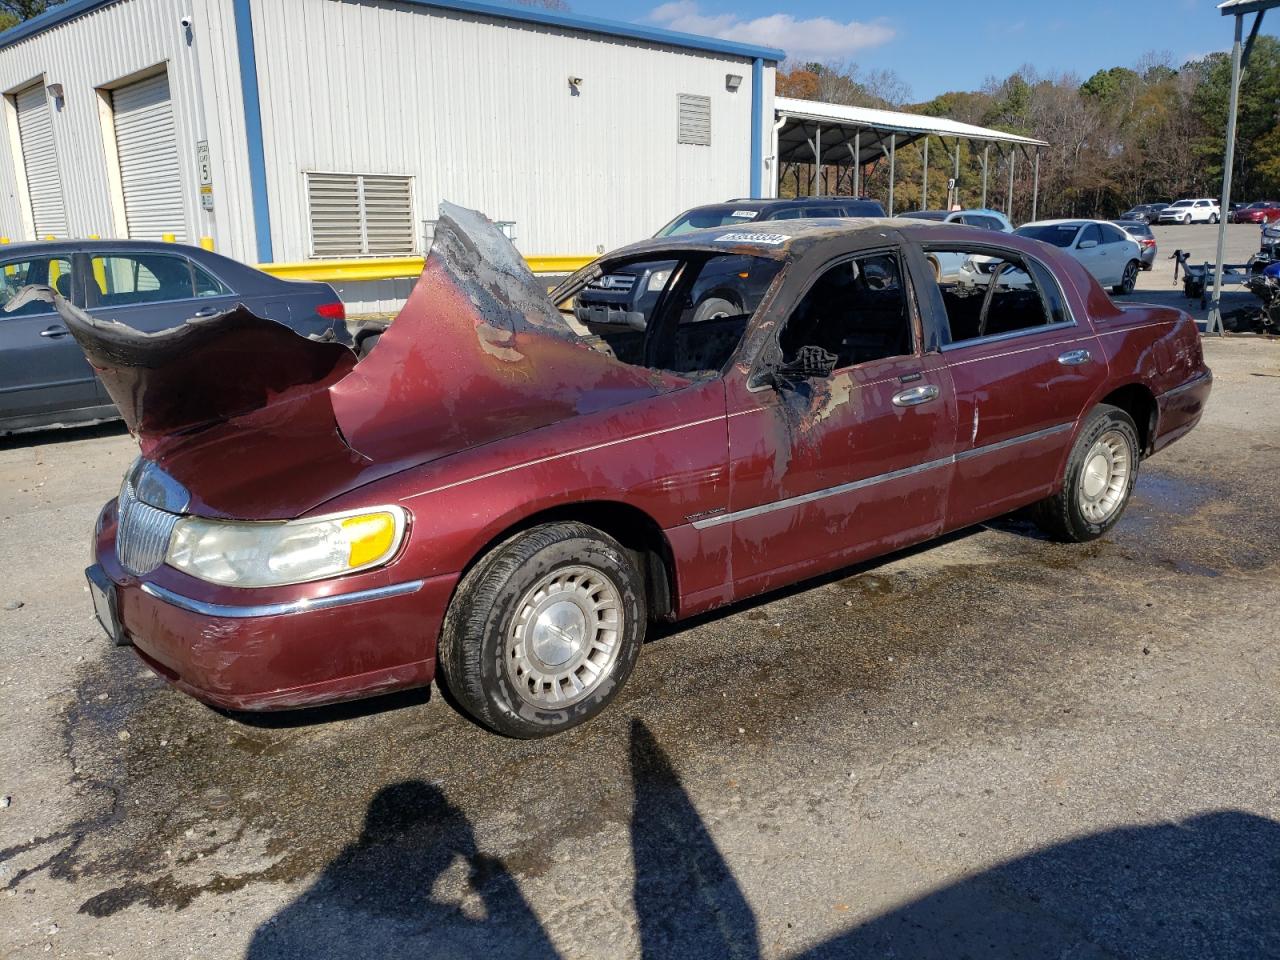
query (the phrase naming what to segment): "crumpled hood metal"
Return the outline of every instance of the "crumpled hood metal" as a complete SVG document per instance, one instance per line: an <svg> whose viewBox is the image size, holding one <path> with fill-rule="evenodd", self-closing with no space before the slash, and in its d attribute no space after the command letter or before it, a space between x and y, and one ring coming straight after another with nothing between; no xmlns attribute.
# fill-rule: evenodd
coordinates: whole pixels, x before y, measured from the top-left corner
<svg viewBox="0 0 1280 960"><path fill-rule="evenodd" d="M370 354L359 362L344 345L307 339L282 324L254 316L242 308L151 334L91 317L46 288L42 298L53 300L144 451L191 492L193 513L245 519L276 519L301 515L350 490L409 467L577 416L611 408L686 385L684 380L626 364L589 347L558 312L509 240L483 215L445 203L430 255L407 303Z"/></svg>
<svg viewBox="0 0 1280 960"><path fill-rule="evenodd" d="M430 257L407 303L376 348L351 374L330 389L336 418L347 443L374 460L424 460L675 389L686 381L619 361L587 345L560 314L510 242L483 216L445 203Z"/></svg>

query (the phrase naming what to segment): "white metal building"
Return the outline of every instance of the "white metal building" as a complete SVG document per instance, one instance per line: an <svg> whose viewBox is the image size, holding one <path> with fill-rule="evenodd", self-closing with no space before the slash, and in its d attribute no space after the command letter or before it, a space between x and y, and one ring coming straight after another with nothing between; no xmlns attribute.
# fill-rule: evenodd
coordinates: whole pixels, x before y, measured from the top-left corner
<svg viewBox="0 0 1280 960"><path fill-rule="evenodd" d="M761 194L773 116L774 73L782 51L497 3L460 0L72 0L0 35L0 141L0 235L14 239L95 235L213 241L218 250L251 263L421 254L424 223L444 199L479 208L497 220L512 221L518 247L527 254L589 254L650 234L675 213L696 203Z"/></svg>

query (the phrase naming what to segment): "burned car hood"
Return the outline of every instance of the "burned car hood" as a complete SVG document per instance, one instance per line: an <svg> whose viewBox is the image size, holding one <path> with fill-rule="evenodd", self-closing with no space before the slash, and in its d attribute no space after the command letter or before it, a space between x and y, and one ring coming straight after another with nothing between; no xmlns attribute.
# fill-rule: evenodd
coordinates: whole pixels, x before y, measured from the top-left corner
<svg viewBox="0 0 1280 960"><path fill-rule="evenodd" d="M193 512L245 519L274 519L300 515L349 490L401 470L573 417L611 408L684 386L687 380L624 363L590 346L561 315L508 239L483 215L444 203L430 255L405 306L370 353L361 360L345 345L308 339L280 323L255 316L243 308L150 334L92 317L47 290L144 451L192 493Z"/></svg>

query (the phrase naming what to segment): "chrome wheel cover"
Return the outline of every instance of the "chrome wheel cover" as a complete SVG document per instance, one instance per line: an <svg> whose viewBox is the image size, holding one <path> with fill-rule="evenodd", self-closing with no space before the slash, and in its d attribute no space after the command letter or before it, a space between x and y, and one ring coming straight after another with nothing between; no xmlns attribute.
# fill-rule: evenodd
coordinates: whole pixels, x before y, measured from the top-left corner
<svg viewBox="0 0 1280 960"><path fill-rule="evenodd" d="M1122 280L1122 286L1126 293L1133 291L1136 285L1136 281L1138 272L1138 267L1132 262L1126 265Z"/></svg>
<svg viewBox="0 0 1280 960"><path fill-rule="evenodd" d="M507 676L520 697L530 705L554 709L569 706L589 696L614 671L625 625L622 600L617 584L600 570L576 564L558 569L541 578L519 598L507 636L504 659Z"/></svg>
<svg viewBox="0 0 1280 960"><path fill-rule="evenodd" d="M1120 431L1112 429L1105 432L1097 439L1085 457L1078 484L1078 503L1082 514L1091 523L1102 524L1114 515L1123 504L1127 494L1129 479L1132 468L1132 454L1126 438Z"/></svg>

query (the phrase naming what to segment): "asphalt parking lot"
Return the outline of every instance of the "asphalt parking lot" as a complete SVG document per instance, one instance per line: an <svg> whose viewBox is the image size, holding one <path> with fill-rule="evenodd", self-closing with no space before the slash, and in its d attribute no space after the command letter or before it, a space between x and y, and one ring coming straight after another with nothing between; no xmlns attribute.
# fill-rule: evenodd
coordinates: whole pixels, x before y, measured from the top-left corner
<svg viewBox="0 0 1280 960"><path fill-rule="evenodd" d="M1280 956L1280 517L1274 507L1280 459L1280 341L1249 336L1205 343L1217 384L1202 426L1143 466L1129 513L1105 539L1082 547L1048 543L1019 520L1006 520L662 632L647 645L631 683L609 712L584 728L539 743L502 740L467 722L431 691L297 715L226 717L172 691L124 649L109 648L92 618L81 575L95 512L114 492L136 446L117 426L0 440L0 795L0 956L280 958L731 957L1259 958ZM1214 230L1190 226L1190 234L1212 248ZM1161 229L1159 270L1172 247Z"/></svg>

